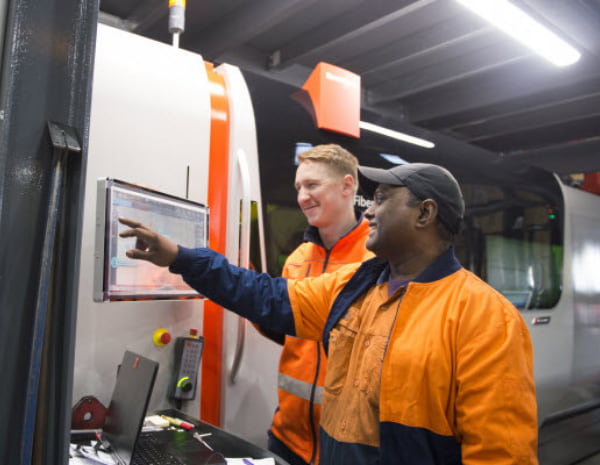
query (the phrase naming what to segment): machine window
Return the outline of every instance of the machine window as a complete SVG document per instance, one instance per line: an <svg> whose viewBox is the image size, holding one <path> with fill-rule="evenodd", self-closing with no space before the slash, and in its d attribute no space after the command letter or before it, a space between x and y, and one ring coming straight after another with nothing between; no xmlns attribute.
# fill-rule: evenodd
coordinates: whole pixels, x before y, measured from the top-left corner
<svg viewBox="0 0 600 465"><path fill-rule="evenodd" d="M549 309L555 306L561 296L562 278L561 273L563 256L562 237L560 231L558 209L541 196L530 192L505 189L489 186L463 186L467 205L467 215L464 234L457 247L457 254L465 267L470 269L499 291L520 310L533 309Z"/></svg>

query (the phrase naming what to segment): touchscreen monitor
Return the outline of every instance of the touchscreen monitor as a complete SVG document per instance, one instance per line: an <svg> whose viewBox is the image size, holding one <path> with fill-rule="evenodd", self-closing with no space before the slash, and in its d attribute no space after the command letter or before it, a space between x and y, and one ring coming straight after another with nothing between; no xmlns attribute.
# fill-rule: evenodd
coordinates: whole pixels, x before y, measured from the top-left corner
<svg viewBox="0 0 600 465"><path fill-rule="evenodd" d="M140 300L163 299L197 298L202 297L184 282L180 275L170 273L166 267L159 267L145 261L129 259L125 254L126 250L134 248L136 238L120 238L118 234L128 227L120 224L118 218L123 217L135 220L162 234L178 244L191 248L206 247L208 243L208 227L209 211L207 206L144 187L113 179L98 179L98 192L94 297L96 301Z"/></svg>

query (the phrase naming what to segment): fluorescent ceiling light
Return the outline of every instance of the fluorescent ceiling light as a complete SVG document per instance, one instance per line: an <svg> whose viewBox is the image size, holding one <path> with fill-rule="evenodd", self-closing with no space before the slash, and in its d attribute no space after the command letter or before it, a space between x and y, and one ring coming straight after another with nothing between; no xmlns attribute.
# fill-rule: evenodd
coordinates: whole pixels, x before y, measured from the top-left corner
<svg viewBox="0 0 600 465"><path fill-rule="evenodd" d="M409 135L396 131L363 121L359 121L359 127L362 129L373 132L405 142L416 145L426 148L430 149L436 146L434 143L430 141Z"/></svg>
<svg viewBox="0 0 600 465"><path fill-rule="evenodd" d="M380 153L380 157L382 157L382 158L390 163L399 165L402 164L406 164L410 163L397 155L392 154Z"/></svg>
<svg viewBox="0 0 600 465"><path fill-rule="evenodd" d="M557 66L566 66L577 62L581 56L578 51L551 31L536 21L521 10L506 0L456 0L503 31L519 41Z"/></svg>

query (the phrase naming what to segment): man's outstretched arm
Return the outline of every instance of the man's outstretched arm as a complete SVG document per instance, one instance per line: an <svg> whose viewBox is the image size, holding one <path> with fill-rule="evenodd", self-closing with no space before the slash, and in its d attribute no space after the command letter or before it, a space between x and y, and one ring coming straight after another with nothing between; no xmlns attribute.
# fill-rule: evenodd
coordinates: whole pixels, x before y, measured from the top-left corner
<svg viewBox="0 0 600 465"><path fill-rule="evenodd" d="M234 312L269 329L291 335L295 335L295 327L287 287L287 280L283 278L274 278L265 273L261 274L254 271L230 265L225 257L207 248L189 249L179 246L165 237L134 220L119 217L120 222L131 228L120 233L121 238L136 237L135 248L126 251L128 258L145 260L159 266L168 266L171 272L181 274L186 283L206 297Z"/></svg>

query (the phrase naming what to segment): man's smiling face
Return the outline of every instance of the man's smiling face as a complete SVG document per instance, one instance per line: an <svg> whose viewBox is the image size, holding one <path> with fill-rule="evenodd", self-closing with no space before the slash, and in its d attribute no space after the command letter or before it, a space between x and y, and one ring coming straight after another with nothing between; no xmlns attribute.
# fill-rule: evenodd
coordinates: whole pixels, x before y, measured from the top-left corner
<svg viewBox="0 0 600 465"><path fill-rule="evenodd" d="M331 223L337 221L340 214L346 207L345 197L347 196L347 188L342 181L343 177L332 169L325 163L310 161L305 161L298 166L295 179L295 187L297 191L297 203L306 217L310 225L319 228L326 227Z"/></svg>

